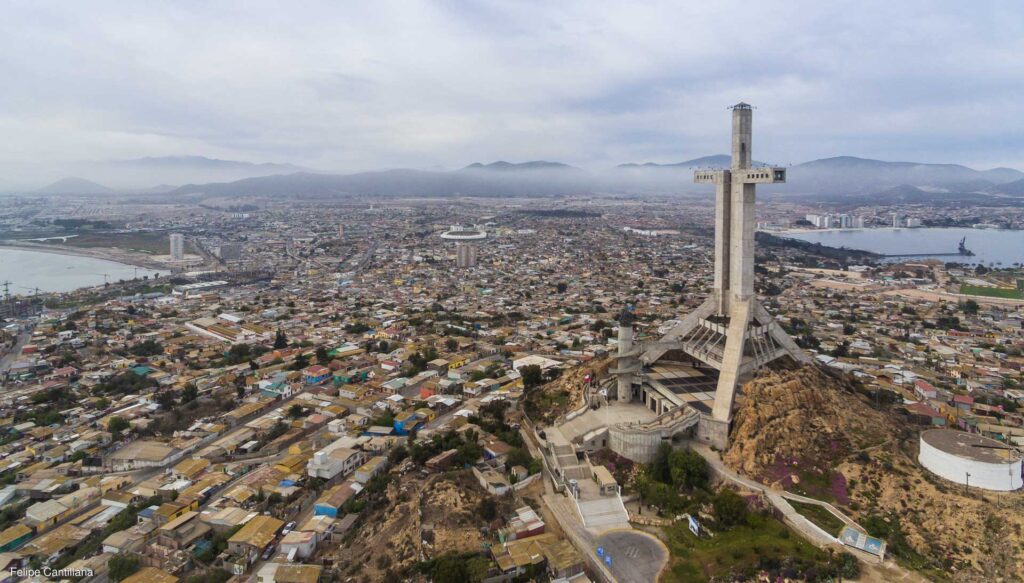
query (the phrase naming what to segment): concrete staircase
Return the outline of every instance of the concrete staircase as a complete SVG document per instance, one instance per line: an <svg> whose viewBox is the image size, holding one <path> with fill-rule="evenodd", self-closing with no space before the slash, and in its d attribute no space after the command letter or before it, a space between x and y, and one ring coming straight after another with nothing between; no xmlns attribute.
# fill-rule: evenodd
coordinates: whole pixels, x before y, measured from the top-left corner
<svg viewBox="0 0 1024 583"><path fill-rule="evenodd" d="M615 495L588 500L577 500L577 506L585 527L605 529L616 528L630 528L628 514L619 496Z"/></svg>
<svg viewBox="0 0 1024 583"><path fill-rule="evenodd" d="M570 444L551 445L551 452L553 453L555 464L555 471L559 472L567 480L571 479L580 480L591 479L592 475L589 465L585 460L579 460L577 456L575 448Z"/></svg>

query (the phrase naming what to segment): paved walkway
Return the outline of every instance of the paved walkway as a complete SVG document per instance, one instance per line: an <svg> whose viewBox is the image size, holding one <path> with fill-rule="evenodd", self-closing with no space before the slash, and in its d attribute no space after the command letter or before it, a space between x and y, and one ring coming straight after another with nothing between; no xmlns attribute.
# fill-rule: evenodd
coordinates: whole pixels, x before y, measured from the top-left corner
<svg viewBox="0 0 1024 583"><path fill-rule="evenodd" d="M830 504L819 500L780 490L774 490L754 480L739 475L722 461L718 453L703 444L691 442L690 447L706 459L716 475L740 485L747 489L765 494L774 507L783 513L789 523L804 536L819 546L838 544L835 535L824 531L795 510L788 500L821 506L850 526L861 529L857 523Z"/></svg>
<svg viewBox="0 0 1024 583"><path fill-rule="evenodd" d="M881 561L875 556L844 545L831 535L798 513L788 501L789 500L822 506L848 525L864 531L854 520L844 514L829 503L804 496L770 488L754 480L741 476L724 464L719 454L703 444L690 442L689 446L707 460L714 472L719 476L751 490L764 493L773 506L783 513L788 524L808 540L820 547L830 546L849 552L863 563L865 569L862 579L866 581L876 581L888 583L895 581L909 581L922 583L929 581L919 574L904 568L891 559Z"/></svg>

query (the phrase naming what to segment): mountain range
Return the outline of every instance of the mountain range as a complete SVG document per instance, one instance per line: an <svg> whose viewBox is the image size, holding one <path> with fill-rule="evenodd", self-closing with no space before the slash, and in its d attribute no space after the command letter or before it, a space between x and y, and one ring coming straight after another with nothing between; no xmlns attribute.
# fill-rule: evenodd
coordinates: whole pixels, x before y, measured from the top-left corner
<svg viewBox="0 0 1024 583"><path fill-rule="evenodd" d="M309 172L308 168L290 164L262 163L217 159L198 156L168 156L131 159L77 162L64 169L72 176L88 177L90 181L110 189L123 192L150 192L154 185L178 185L188 182L229 182L254 177ZM49 193L66 194L87 194L92 193L73 189L74 184L61 185L65 190Z"/></svg>
<svg viewBox="0 0 1024 583"><path fill-rule="evenodd" d="M128 168L157 183L172 184L177 181L156 179L163 168L179 177L184 174L201 178L176 188L166 186L136 189L132 192L167 192L172 195L227 196L365 196L432 197L455 196L494 197L525 196L558 196L604 194L708 194L710 187L691 183L693 170L728 167L730 158L721 154L668 164L630 163L595 172L551 161L473 163L456 171L435 171L400 169L344 174L318 173L287 164L258 164L194 157L146 158L103 163L109 168ZM810 161L789 167L786 185L764 185L758 190L766 196L807 196L833 200L957 200L982 200L995 197L1024 198L1024 173L1007 167L980 171L962 165L892 162L845 156ZM104 185L73 178L48 186L40 192L77 194L103 192L117 184ZM206 175L219 172L226 174L251 174L238 179L205 180Z"/></svg>

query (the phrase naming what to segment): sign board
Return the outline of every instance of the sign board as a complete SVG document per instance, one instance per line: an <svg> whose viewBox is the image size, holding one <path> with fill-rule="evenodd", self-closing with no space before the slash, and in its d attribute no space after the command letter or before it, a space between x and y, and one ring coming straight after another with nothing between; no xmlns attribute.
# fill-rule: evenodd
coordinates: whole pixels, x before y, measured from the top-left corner
<svg viewBox="0 0 1024 583"><path fill-rule="evenodd" d="M604 560L606 565L610 567L613 563L611 555L606 555Z"/></svg>
<svg viewBox="0 0 1024 583"><path fill-rule="evenodd" d="M605 555L605 552L603 547L597 547L597 548L596 552L597 556L602 557Z"/></svg>
<svg viewBox="0 0 1024 583"><path fill-rule="evenodd" d="M688 515L689 528L692 533L696 536L700 537L700 526L698 522L692 515Z"/></svg>
<svg viewBox="0 0 1024 583"><path fill-rule="evenodd" d="M846 545L872 554L880 557L884 556L886 544L883 540L872 537L851 527L847 526L842 531L839 538L840 542Z"/></svg>

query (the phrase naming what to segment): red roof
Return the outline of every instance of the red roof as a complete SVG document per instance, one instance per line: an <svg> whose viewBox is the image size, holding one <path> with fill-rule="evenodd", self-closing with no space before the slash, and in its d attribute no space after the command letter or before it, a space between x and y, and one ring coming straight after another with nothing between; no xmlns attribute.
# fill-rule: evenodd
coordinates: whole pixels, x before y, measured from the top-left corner
<svg viewBox="0 0 1024 583"><path fill-rule="evenodd" d="M973 404L974 400L972 396L966 395L956 395L952 398L954 403L967 404Z"/></svg>
<svg viewBox="0 0 1024 583"><path fill-rule="evenodd" d="M917 402L906 406L906 409L910 412L925 416L934 417L940 417L941 415L938 410L923 402Z"/></svg>
<svg viewBox="0 0 1024 583"><path fill-rule="evenodd" d="M304 374L311 376L319 376L331 373L329 369L323 366L319 365L312 365L304 370Z"/></svg>

